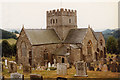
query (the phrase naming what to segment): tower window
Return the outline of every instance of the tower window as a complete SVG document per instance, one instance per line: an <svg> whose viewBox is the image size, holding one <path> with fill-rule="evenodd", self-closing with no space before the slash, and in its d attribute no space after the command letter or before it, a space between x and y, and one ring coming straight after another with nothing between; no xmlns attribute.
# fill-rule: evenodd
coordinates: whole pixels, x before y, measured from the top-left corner
<svg viewBox="0 0 120 80"><path fill-rule="evenodd" d="M52 23L52 18L50 21L51 25Z"/></svg>
<svg viewBox="0 0 120 80"><path fill-rule="evenodd" d="M100 43L101 47L103 43L103 42L101 38Z"/></svg>
<svg viewBox="0 0 120 80"><path fill-rule="evenodd" d="M69 23L71 23L71 19L69 19Z"/></svg>
<svg viewBox="0 0 120 80"><path fill-rule="evenodd" d="M53 23L54 25L55 21L53 18Z"/></svg>
<svg viewBox="0 0 120 80"><path fill-rule="evenodd" d="M57 20L56 18L56 22L57 24Z"/></svg>

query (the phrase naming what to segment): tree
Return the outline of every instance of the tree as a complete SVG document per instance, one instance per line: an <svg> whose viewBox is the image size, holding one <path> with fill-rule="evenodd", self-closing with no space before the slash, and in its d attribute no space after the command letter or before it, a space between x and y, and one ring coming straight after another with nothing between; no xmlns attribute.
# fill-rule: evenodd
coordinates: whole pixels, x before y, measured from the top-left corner
<svg viewBox="0 0 120 80"><path fill-rule="evenodd" d="M11 54L12 56L12 48L10 44L9 44L7 40L3 40L2 43L2 56L9 57L10 57Z"/></svg>
<svg viewBox="0 0 120 80"><path fill-rule="evenodd" d="M118 38L118 53L120 53L120 38Z"/></svg>
<svg viewBox="0 0 120 80"><path fill-rule="evenodd" d="M110 36L107 41L106 48L107 48L107 52L112 54L117 52L117 40L112 36Z"/></svg>
<svg viewBox="0 0 120 80"><path fill-rule="evenodd" d="M12 49L12 54L13 52L12 56L16 56L16 52L17 48L16 50L16 44L13 44L11 45Z"/></svg>

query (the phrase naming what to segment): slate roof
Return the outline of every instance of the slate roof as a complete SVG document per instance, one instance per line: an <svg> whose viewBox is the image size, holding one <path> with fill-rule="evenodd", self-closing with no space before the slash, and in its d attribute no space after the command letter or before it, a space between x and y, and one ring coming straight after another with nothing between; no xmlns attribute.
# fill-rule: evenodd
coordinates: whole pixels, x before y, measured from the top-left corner
<svg viewBox="0 0 120 80"><path fill-rule="evenodd" d="M97 40L99 40L99 35L100 37L101 32L94 32L94 34Z"/></svg>
<svg viewBox="0 0 120 80"><path fill-rule="evenodd" d="M82 28L80 29L71 29L68 34L68 35L65 40L64 43L81 43L85 36L87 32L87 29L89 28Z"/></svg>
<svg viewBox="0 0 120 80"><path fill-rule="evenodd" d="M60 43L60 39L59 38L54 30L55 29L25 29L25 32L31 44L34 45L46 44L55 43Z"/></svg>

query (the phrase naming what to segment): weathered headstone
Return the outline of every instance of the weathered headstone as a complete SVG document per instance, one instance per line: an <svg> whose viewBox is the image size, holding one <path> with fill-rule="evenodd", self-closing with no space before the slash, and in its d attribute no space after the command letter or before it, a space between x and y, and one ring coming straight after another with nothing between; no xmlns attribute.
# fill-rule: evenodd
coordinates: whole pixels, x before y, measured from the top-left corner
<svg viewBox="0 0 120 80"><path fill-rule="evenodd" d="M83 61L78 61L76 64L76 72L75 76L85 77L89 76L87 74L87 66L85 62Z"/></svg>
<svg viewBox="0 0 120 80"><path fill-rule="evenodd" d="M46 70L50 71L50 70L51 65L49 61L48 64L48 69Z"/></svg>
<svg viewBox="0 0 120 80"><path fill-rule="evenodd" d="M16 62L12 61L9 61L9 64L8 68L9 66L9 71L10 73L14 73L17 72L17 66Z"/></svg>
<svg viewBox="0 0 120 80"><path fill-rule="evenodd" d="M56 63L56 59L54 59L54 65L55 69L57 65Z"/></svg>
<svg viewBox="0 0 120 80"><path fill-rule="evenodd" d="M31 73L31 66L28 64L25 65L24 63L23 68L23 73Z"/></svg>
<svg viewBox="0 0 120 80"><path fill-rule="evenodd" d="M19 68L21 71L22 67L22 64L20 64Z"/></svg>
<svg viewBox="0 0 120 80"><path fill-rule="evenodd" d="M102 65L103 64L99 63L99 68L101 72L102 69Z"/></svg>
<svg viewBox="0 0 120 80"><path fill-rule="evenodd" d="M102 68L102 69L103 72L107 72L108 70L108 68L106 64L104 64Z"/></svg>
<svg viewBox="0 0 120 80"><path fill-rule="evenodd" d="M117 72L120 72L120 62L117 66Z"/></svg>
<svg viewBox="0 0 120 80"><path fill-rule="evenodd" d="M30 80L43 80L43 77L39 74L30 74Z"/></svg>
<svg viewBox="0 0 120 80"><path fill-rule="evenodd" d="M111 72L116 72L117 64L116 62L113 62L110 67Z"/></svg>
<svg viewBox="0 0 120 80"><path fill-rule="evenodd" d="M19 73L11 73L11 80L24 80L24 75L23 75Z"/></svg>
<svg viewBox="0 0 120 80"><path fill-rule="evenodd" d="M6 58L5 61L5 67L7 67L7 63L8 63Z"/></svg>
<svg viewBox="0 0 120 80"><path fill-rule="evenodd" d="M4 80L4 76L0 76L0 80Z"/></svg>
<svg viewBox="0 0 120 80"><path fill-rule="evenodd" d="M60 75L66 75L67 73L67 65L64 63L57 63L57 74Z"/></svg>
<svg viewBox="0 0 120 80"><path fill-rule="evenodd" d="M3 65L1 61L0 64L0 74L3 70Z"/></svg>

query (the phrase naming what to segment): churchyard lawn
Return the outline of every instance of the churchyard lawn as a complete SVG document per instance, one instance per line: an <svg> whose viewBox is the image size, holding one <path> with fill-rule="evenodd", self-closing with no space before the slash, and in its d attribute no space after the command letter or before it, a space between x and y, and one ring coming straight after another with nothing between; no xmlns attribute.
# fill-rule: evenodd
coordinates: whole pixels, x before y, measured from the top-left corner
<svg viewBox="0 0 120 80"><path fill-rule="evenodd" d="M76 72L75 68L73 67L67 70L67 72L68 74L64 76L60 76L55 73L57 73L56 70L52 71L42 70L32 70L32 73L31 74L39 74L43 76L43 78L55 78L60 77L73 78L77 78L75 77L74 76ZM120 75L120 73L116 72L112 72L108 71L109 72L95 71L87 71L88 77L86 78L118 78ZM8 68L7 70L4 66L3 69L2 75L3 74L5 78L10 78L10 73L8 72ZM23 74L24 76L24 78L29 78L30 76L30 73L23 73L23 72L21 69L20 71L18 67L17 72Z"/></svg>

